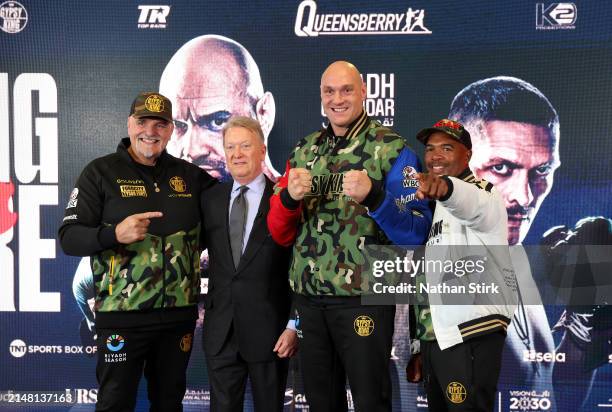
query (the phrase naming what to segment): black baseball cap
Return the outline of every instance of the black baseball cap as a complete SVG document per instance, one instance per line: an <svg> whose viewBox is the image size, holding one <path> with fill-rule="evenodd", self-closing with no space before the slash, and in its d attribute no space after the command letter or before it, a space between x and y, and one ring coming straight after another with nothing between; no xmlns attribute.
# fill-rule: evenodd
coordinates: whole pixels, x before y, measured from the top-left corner
<svg viewBox="0 0 612 412"><path fill-rule="evenodd" d="M163 119L169 122L172 122L172 104L168 98L156 92L141 92L134 100L131 107L130 116L133 116L137 118L146 117L155 117Z"/></svg>
<svg viewBox="0 0 612 412"><path fill-rule="evenodd" d="M472 149L471 137L469 133L462 124L453 120L443 119L434 124L433 126L422 130L417 133L416 138L424 144L427 144L427 141L431 134L438 131L446 134L460 142L469 149Z"/></svg>

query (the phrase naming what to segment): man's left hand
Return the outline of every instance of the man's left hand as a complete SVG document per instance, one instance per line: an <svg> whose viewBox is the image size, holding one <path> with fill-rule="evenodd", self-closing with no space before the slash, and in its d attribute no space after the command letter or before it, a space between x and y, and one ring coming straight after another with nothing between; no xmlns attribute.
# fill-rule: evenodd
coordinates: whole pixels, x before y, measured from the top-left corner
<svg viewBox="0 0 612 412"><path fill-rule="evenodd" d="M449 189L447 182L439 176L431 173L418 173L417 178L419 185L415 196L420 200L430 199L432 200L436 200L446 195Z"/></svg>
<svg viewBox="0 0 612 412"><path fill-rule="evenodd" d="M365 170L360 171L352 170L345 173L343 179L343 191L344 195L348 196L360 204L367 196L372 188L372 183Z"/></svg>
<svg viewBox="0 0 612 412"><path fill-rule="evenodd" d="M293 356L297 352L298 344L298 340L296 331L291 329L286 328L280 336L275 345L273 351L276 352L279 358L287 358Z"/></svg>

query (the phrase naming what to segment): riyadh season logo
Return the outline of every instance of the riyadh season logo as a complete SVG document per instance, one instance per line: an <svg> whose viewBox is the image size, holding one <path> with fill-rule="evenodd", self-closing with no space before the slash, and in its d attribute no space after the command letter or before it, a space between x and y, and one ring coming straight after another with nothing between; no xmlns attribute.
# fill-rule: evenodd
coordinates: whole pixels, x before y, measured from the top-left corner
<svg viewBox="0 0 612 412"><path fill-rule="evenodd" d="M139 5L138 8L140 11L138 22L138 28L143 29L165 29L167 25L166 19L170 12L170 6L166 5Z"/></svg>
<svg viewBox="0 0 612 412"><path fill-rule="evenodd" d="M543 3L536 3L536 30L550 30L575 29L575 23L577 19L577 6L573 3L553 3L546 5Z"/></svg>
<svg viewBox="0 0 612 412"><path fill-rule="evenodd" d="M113 334L108 337L106 341L107 348L111 351L114 352L120 351L124 346L125 342L124 338L120 335Z"/></svg>
<svg viewBox="0 0 612 412"><path fill-rule="evenodd" d="M104 363L110 363L127 362L127 354L124 352L119 352L124 348L125 344L125 339L120 335L116 334L112 334L107 337L106 342L106 346L110 353L104 353Z"/></svg>
<svg viewBox="0 0 612 412"><path fill-rule="evenodd" d="M28 20L28 16L27 11L23 5L15 1L6 1L0 5L0 19L2 23L0 27L5 33L14 34L21 32L27 24Z"/></svg>
<svg viewBox="0 0 612 412"><path fill-rule="evenodd" d="M322 35L375 35L386 34L390 35L427 34L433 33L425 25L425 10L409 8L405 11L399 12L359 13L340 13L318 14L316 1L312 0L303 0L298 7L294 30L295 34L299 37L316 37Z"/></svg>

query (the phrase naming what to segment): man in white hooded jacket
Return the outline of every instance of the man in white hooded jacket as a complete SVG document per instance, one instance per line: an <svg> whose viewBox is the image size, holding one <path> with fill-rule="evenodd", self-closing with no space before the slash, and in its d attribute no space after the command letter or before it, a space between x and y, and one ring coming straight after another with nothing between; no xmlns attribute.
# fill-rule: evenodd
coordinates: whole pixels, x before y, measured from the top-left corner
<svg viewBox="0 0 612 412"><path fill-rule="evenodd" d="M417 289L429 299L415 306L416 330L412 356L407 369L407 379L413 382L424 380L430 411L493 411L496 389L501 363L501 357L507 328L516 306L516 279L510 258L507 240L507 212L502 198L490 183L475 178L468 167L471 151L471 137L463 126L455 121L443 119L430 128L425 129L417 134L417 139L426 145L425 162L428 173L419 174L418 198L435 200L435 210L425 252L426 271L417 276Z"/></svg>

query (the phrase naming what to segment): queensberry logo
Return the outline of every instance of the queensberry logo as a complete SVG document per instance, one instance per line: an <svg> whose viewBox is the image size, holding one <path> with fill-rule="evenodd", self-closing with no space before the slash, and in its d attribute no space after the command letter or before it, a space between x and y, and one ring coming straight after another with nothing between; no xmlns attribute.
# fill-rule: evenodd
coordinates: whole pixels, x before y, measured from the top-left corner
<svg viewBox="0 0 612 412"><path fill-rule="evenodd" d="M164 5L139 5L138 8L140 11L138 22L138 28L145 29L165 29L167 25L166 19L170 12L170 6Z"/></svg>
<svg viewBox="0 0 612 412"><path fill-rule="evenodd" d="M317 3L313 0L303 0L298 7L294 30L295 34L300 37L316 37L322 35L362 35L385 34L395 35L418 34L429 34L433 33L425 26L425 10L409 8L399 13L386 11L377 13L339 13L317 14Z"/></svg>
<svg viewBox="0 0 612 412"><path fill-rule="evenodd" d="M577 17L577 6L573 3L552 3L548 5L541 3L536 3L536 30L543 30L575 29L575 24Z"/></svg>

